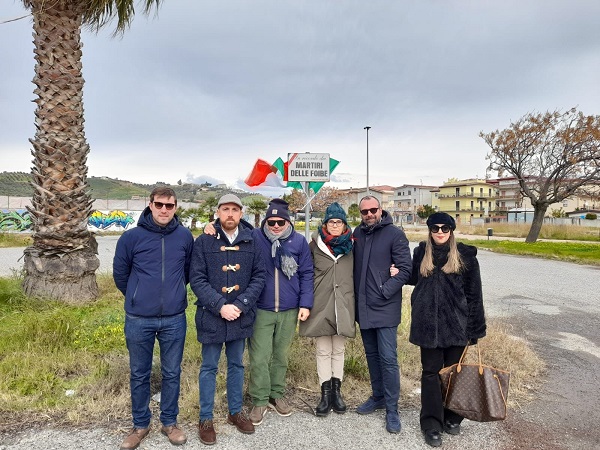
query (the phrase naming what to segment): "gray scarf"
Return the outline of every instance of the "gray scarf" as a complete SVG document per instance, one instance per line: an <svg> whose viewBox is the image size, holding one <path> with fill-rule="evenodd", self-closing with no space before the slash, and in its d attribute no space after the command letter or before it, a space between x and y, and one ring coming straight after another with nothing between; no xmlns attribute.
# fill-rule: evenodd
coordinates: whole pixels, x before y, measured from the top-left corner
<svg viewBox="0 0 600 450"><path fill-rule="evenodd" d="M289 279L297 273L298 265L293 257L281 244L281 242L286 240L294 231L293 227L290 224L286 230L279 235L272 234L265 223L263 227L263 232L272 244L271 251L272 256L276 268L281 270Z"/></svg>

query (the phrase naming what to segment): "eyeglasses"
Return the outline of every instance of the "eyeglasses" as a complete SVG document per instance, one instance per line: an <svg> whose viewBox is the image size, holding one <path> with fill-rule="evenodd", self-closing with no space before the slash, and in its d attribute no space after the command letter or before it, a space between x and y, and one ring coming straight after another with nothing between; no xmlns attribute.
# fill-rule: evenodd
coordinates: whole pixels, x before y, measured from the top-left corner
<svg viewBox="0 0 600 450"><path fill-rule="evenodd" d="M267 220L267 224L272 227L276 225L280 226L278 227L282 227L285 225L286 221L282 219L283 220Z"/></svg>
<svg viewBox="0 0 600 450"><path fill-rule="evenodd" d="M326 222L328 223L326 224L334 226L336 227L344 225L342 220L330 220Z"/></svg>
<svg viewBox="0 0 600 450"><path fill-rule="evenodd" d="M175 204L173 203L166 203L154 201L153 204L154 202L155 207L159 210L163 208L163 206L168 210L170 211L171 210L175 207Z"/></svg>
<svg viewBox="0 0 600 450"><path fill-rule="evenodd" d="M437 225L433 225L429 228L432 233L437 233L441 230L443 234L448 233L449 233L451 229L448 225L442 225L441 227Z"/></svg>
<svg viewBox="0 0 600 450"><path fill-rule="evenodd" d="M374 214L380 209L377 207L373 207L375 208L372 208L360 210L361 215L365 216L369 214L369 213Z"/></svg>

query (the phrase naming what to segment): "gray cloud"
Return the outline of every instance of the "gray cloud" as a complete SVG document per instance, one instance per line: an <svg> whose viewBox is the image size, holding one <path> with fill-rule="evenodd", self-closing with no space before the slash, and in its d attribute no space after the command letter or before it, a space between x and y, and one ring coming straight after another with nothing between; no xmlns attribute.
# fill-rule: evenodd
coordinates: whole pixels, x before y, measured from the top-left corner
<svg viewBox="0 0 600 450"><path fill-rule="evenodd" d="M191 172L204 173L235 186L248 175L257 157L271 162L292 152L328 152L341 162L332 179L332 185L344 187L366 182L364 125L370 125L370 181L377 184L440 183L449 177L484 176L487 148L477 133L505 127L529 111L578 107L586 114L598 114L600 95L596 80L600 67L599 3L586 0L534 2L442 1L316 1L277 2L273 0L214 2L181 1L164 3L155 19L138 16L121 39L110 39L110 30L83 34L86 120L86 134L92 148L89 161L90 173L146 182L161 180L175 182ZM30 21L0 25L0 52L3 56L3 84L0 88L0 156L7 170L30 170L29 138L33 136L33 59ZM0 11L0 20L23 14L19 1Z"/></svg>

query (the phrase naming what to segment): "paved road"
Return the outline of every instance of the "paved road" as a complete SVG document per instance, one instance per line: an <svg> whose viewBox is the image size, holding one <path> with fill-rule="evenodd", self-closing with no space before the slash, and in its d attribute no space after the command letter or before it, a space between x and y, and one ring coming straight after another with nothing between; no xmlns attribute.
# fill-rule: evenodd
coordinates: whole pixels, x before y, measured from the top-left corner
<svg viewBox="0 0 600 450"><path fill-rule="evenodd" d="M600 268L557 261L498 254L480 250L479 255L482 274L487 317L502 317L514 327L514 334L528 340L549 366L546 380L536 401L511 414L505 422L490 424L466 423L464 436L445 438L444 448L474 449L484 447L492 449L527 448L574 450L600 448L600 389L600 335L597 330L600 319ZM228 433L226 425L222 424L223 435L219 445L224 449L266 447L295 448L357 448L377 447L382 449L411 448L426 448L418 431L416 411L404 411L403 415L405 426L400 436L392 436L382 430L382 417L359 417L353 413L322 420L300 413L287 420L272 416L262 430L273 429L273 433L260 432L248 438L237 433ZM0 450L23 448L88 448L71 442L74 437L78 442L101 432L94 449L115 448L122 436L91 430L64 433L58 430L43 430L42 434L30 432L12 437L0 437ZM110 271L117 236L98 237L101 271ZM10 275L10 269L18 268L22 249L0 249L0 276ZM144 448L168 448L157 431ZM204 448L194 437L186 448ZM40 440L46 444L37 446Z"/></svg>

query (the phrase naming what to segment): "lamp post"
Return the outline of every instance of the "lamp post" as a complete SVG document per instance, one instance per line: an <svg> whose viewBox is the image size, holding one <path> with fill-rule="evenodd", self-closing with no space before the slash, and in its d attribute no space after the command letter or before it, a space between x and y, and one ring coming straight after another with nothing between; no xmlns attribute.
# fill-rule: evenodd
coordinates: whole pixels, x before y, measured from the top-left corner
<svg viewBox="0 0 600 450"><path fill-rule="evenodd" d="M369 132L370 126L363 127L366 131L366 195L370 195L369 184Z"/></svg>

